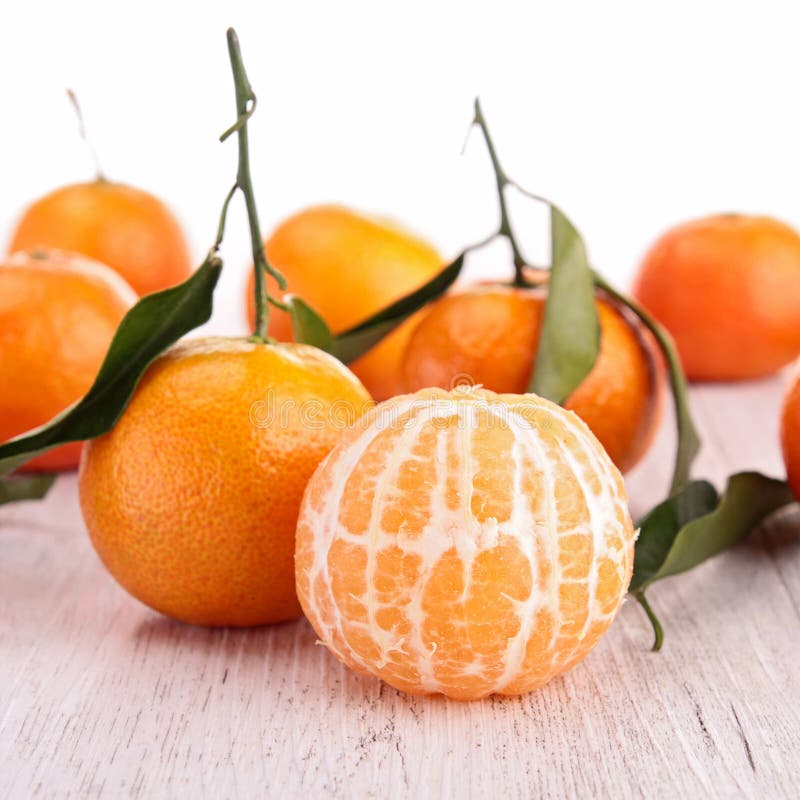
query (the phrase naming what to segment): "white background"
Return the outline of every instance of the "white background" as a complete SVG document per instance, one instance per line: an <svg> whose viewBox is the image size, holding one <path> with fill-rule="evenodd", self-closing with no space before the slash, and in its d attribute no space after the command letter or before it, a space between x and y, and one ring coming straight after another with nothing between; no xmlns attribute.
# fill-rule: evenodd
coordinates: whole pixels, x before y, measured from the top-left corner
<svg viewBox="0 0 800 800"><path fill-rule="evenodd" d="M237 27L250 77L260 101L252 126L252 164L264 233L295 209L320 201L336 201L395 218L431 239L447 257L488 233L496 222L496 205L485 150L474 131L464 156L460 155L476 95L480 95L507 171L530 189L558 201L585 234L593 262L620 285L627 285L649 243L670 224L705 213L738 210L767 213L800 225L800 42L795 2L679 2L395 3L6 2L0 11L0 236L4 242L24 205L57 185L90 178L93 163L80 138L63 89L71 86L79 95L89 131L108 176L155 192L174 208L187 229L197 263L213 239L218 211L235 171L236 143L218 144L217 137L234 119L234 102L225 39L226 26ZM249 260L244 216L240 204L231 218L224 253L226 264L212 327L234 333L243 330L241 290ZM544 216L520 202L514 214L532 256L546 254ZM481 253L471 270L508 274L510 267L503 246Z"/></svg>

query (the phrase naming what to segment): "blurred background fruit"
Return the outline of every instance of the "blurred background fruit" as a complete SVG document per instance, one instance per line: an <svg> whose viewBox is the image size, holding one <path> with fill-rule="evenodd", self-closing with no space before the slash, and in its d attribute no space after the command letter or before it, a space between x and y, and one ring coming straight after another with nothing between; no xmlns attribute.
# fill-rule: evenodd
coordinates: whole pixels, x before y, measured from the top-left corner
<svg viewBox="0 0 800 800"><path fill-rule="evenodd" d="M448 392L435 388L396 398L376 408L325 460L309 482L298 523L296 565L298 594L308 619L332 653L358 672L371 674L406 692L426 694L439 692L456 699L475 699L495 693L513 695L532 691L583 659L607 629L623 601L631 576L635 535L620 474L584 422L556 405L534 395L500 396L485 390L469 388Z"/></svg>
<svg viewBox="0 0 800 800"><path fill-rule="evenodd" d="M115 270L142 296L180 283L190 275L192 266L186 239L176 218L160 200L148 193L136 188L102 179L64 186L37 200L25 211L12 236L8 251L54 248L80 253L106 264Z"/></svg>
<svg viewBox="0 0 800 800"><path fill-rule="evenodd" d="M781 417L781 441L788 482L795 496L800 500L800 363L798 363L793 379L790 383L784 400Z"/></svg>
<svg viewBox="0 0 800 800"><path fill-rule="evenodd" d="M687 377L691 380L725 381L756 378L776 371L800 355L800 235L788 225L768 217L727 214L692 221L669 230L652 247L642 263L632 293L669 331L675 340Z"/></svg>
<svg viewBox="0 0 800 800"><path fill-rule="evenodd" d="M81 464L79 484L82 511L92 541L103 563L124 588L148 606L176 619L193 624L247 626L281 621L301 615L295 589L293 558L295 526L303 491L314 469L357 416L373 404L366 391L351 372L327 354L303 344L256 344L244 339L215 337L188 340L170 349L149 367L120 420L110 432L87 443Z"/></svg>
<svg viewBox="0 0 800 800"><path fill-rule="evenodd" d="M300 212L280 224L265 244L267 259L287 278L288 292L299 295L323 316L335 334L358 323L423 284L443 267L442 259L432 246L387 220L367 216L340 206L315 206ZM413 319L400 326L371 350L349 365L375 399L383 400L402 391L399 375L399 363L406 341L415 323ZM274 308L270 313L269 334L280 341L290 341L293 337L288 315ZM254 322L253 280L252 273L248 283L246 300L251 328ZM269 290L274 295L279 295L274 281L269 278Z"/></svg>
<svg viewBox="0 0 800 800"><path fill-rule="evenodd" d="M30 254L20 252L0 263L0 441L4 441L47 422L81 397L92 385L119 322L137 298L133 290L109 267L81 256L57 251L37 251ZM24 467L29 470L57 470L77 467L81 444L74 443L59 447L34 459Z"/></svg>
<svg viewBox="0 0 800 800"><path fill-rule="evenodd" d="M425 387L453 388L454 382L474 383L500 393L525 393L533 371L546 300L546 289L523 289L501 286L477 285L445 296L427 308L410 336L402 361L402 372L405 390L412 392ZM610 300L598 298L597 306L601 327L601 349L593 369L566 402L564 407L577 413L589 426L622 472L631 469L645 453L651 443L660 421L664 384L664 369L655 342L642 325Z"/></svg>

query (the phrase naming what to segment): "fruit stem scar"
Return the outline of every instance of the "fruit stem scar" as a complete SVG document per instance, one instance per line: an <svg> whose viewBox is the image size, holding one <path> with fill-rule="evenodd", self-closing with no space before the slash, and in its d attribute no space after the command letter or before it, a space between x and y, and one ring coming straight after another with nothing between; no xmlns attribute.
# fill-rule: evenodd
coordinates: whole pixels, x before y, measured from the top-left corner
<svg viewBox="0 0 800 800"><path fill-rule="evenodd" d="M474 107L475 113L472 124L479 127L483 135L488 150L495 176L498 195L500 214L500 225L496 234L505 237L511 246L515 272L514 285L523 287L528 285L524 273L525 268L529 266L522 254L511 226L505 195L505 188L515 185L507 176L500 163L481 108L479 99L475 98Z"/></svg>
<svg viewBox="0 0 800 800"><path fill-rule="evenodd" d="M250 172L248 132L247 125L256 107L256 96L248 80L241 53L238 37L234 29L230 27L227 32L228 47L235 88L237 121L219 137L222 142L236 132L238 141L238 166L236 180L225 201L218 230L217 245L221 242L228 205L237 188L244 194L249 225L255 276L254 286L256 319L253 337L266 342L270 304L285 310L285 304L269 295L266 283L266 274L272 275L281 290L286 290L286 281L282 274L269 263L265 255Z"/></svg>

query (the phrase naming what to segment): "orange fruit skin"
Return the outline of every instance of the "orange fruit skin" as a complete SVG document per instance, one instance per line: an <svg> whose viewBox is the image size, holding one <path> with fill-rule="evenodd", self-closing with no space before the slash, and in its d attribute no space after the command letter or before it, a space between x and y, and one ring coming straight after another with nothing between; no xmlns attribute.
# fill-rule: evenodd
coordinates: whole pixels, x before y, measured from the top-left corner
<svg viewBox="0 0 800 800"><path fill-rule="evenodd" d="M525 393L533 370L546 301L546 290L479 285L445 296L433 304L411 334L401 367L407 392L430 386L449 388L459 382L481 385L496 392ZM627 472L641 459L651 444L660 420L663 401L664 371L654 343L643 327L605 299L598 299L597 307L601 328L601 350L592 370L564 405L582 418L601 442L619 469Z"/></svg>
<svg viewBox="0 0 800 800"><path fill-rule="evenodd" d="M125 185L104 180L63 186L34 202L22 216L13 235L9 251L55 248L84 254L114 268L141 296L179 284L191 274L192 266L186 239L175 217L161 201L147 192Z"/></svg>
<svg viewBox="0 0 800 800"><path fill-rule="evenodd" d="M781 441L783 456L787 473L787 480L795 496L800 500L800 366L795 371L795 378L790 384L784 400L781 416Z"/></svg>
<svg viewBox="0 0 800 800"><path fill-rule="evenodd" d="M151 364L118 424L108 433L88 443L80 466L79 485L81 508L92 543L109 572L132 595L155 610L185 623L214 626L251 626L288 620L301 614L294 586L293 557L296 520L305 484L320 461L372 401L359 381L337 360L307 345L259 345L246 340L211 337L181 342Z"/></svg>
<svg viewBox="0 0 800 800"><path fill-rule="evenodd" d="M136 299L135 293L118 275L106 266L77 255L48 250L33 257L25 253L17 253L0 264L0 443L46 423L84 395L93 382L119 323ZM22 469L49 471L76 468L82 444L77 442L56 448L33 459Z"/></svg>
<svg viewBox="0 0 800 800"><path fill-rule="evenodd" d="M534 395L501 395L468 387L454 392L432 389L392 399L370 411L322 463L307 486L298 524L295 563L299 601L320 639L336 657L360 673L374 675L401 690L415 694L441 693L463 701L495 694L517 695L536 689L583 659L609 626L621 604L631 577L635 536L621 475L590 430L576 415Z"/></svg>
<svg viewBox="0 0 800 800"><path fill-rule="evenodd" d="M442 268L442 259L435 249L420 239L386 221L369 217L339 206L315 206L300 212L280 224L265 244L266 257L287 279L288 291L301 297L322 315L335 334L355 325L426 282ZM406 343L416 321L414 317L396 329L376 346L349 365L374 397L380 401L400 392L399 363ZM281 342L293 339L290 318L285 312L273 309L270 313L269 334ZM253 274L248 281L246 300L250 325L254 326ZM270 291L274 294L278 288L270 278Z"/></svg>
<svg viewBox="0 0 800 800"><path fill-rule="evenodd" d="M793 360L800 351L800 235L789 226L770 218L731 214L704 218L675 227L660 238L646 255L634 283L633 295L672 333L688 379L698 381L730 381L757 378L774 372Z"/></svg>

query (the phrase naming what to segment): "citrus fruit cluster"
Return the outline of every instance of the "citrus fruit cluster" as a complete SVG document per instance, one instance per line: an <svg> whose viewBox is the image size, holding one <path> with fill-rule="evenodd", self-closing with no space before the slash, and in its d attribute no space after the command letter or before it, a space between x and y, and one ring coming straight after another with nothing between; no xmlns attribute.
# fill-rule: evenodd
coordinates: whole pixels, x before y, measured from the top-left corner
<svg viewBox="0 0 800 800"><path fill-rule="evenodd" d="M466 699L531 691L583 659L609 627L635 574L635 532L621 475L644 457L659 425L667 377L675 399L679 440L670 503L684 491L707 491L687 480L696 447L680 367L660 322L671 332L690 379L732 380L768 374L800 355L800 236L773 220L730 215L685 225L665 235L646 257L634 288L641 306L612 289L590 268L581 237L560 209L550 203L553 252L549 271L525 262L508 217L504 190L517 187L502 172L478 103L474 122L482 129L497 178L501 223L496 235L508 238L513 257L513 280L450 288L470 247L448 267L432 246L394 224L337 206L311 207L282 222L265 242L261 237L249 169L247 123L256 105L234 31L227 33L239 118L224 135L238 138L240 168L221 215L217 241L193 275L184 238L172 214L151 194L103 179L59 189L28 208L11 239L12 254L0 267L0 443L0 468L68 469L80 462L80 503L91 541L109 572L136 598L168 616L193 624L250 626L307 616L322 640L339 659L404 691ZM246 305L254 335L174 341L209 318L229 202L239 192L246 198L253 260ZM782 440L790 485L800 494L800 381L789 391L783 414ZM645 589L655 570L634 582L643 606ZM544 385L557 404L530 391Z"/></svg>

